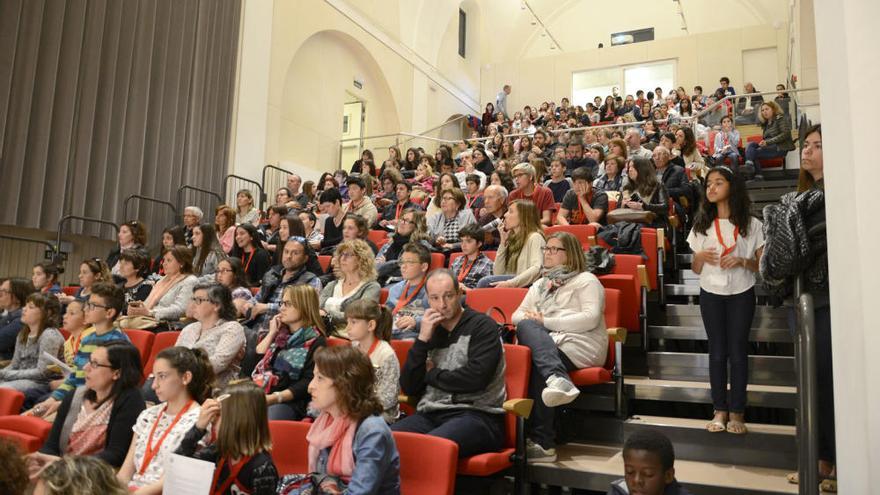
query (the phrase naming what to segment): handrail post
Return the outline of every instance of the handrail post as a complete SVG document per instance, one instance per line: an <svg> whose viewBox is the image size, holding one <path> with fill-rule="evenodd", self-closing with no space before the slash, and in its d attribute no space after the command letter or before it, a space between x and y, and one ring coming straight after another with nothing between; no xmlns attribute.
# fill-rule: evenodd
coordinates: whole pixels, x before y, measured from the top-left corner
<svg viewBox="0 0 880 495"><path fill-rule="evenodd" d="M795 281L796 315L795 337L796 341L796 359L798 390L797 430L798 458L799 495L815 495L818 491L818 426L817 409L818 405L816 365L814 304L812 295L804 290L802 277L798 276Z"/></svg>

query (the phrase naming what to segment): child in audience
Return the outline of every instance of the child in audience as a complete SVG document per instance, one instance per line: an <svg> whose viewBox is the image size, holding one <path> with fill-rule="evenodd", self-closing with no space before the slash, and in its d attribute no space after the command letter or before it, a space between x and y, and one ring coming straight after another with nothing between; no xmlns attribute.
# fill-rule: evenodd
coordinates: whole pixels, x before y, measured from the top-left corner
<svg viewBox="0 0 880 495"><path fill-rule="evenodd" d="M376 394L383 406L383 417L387 423L393 423L399 415L399 405L398 401L399 389L400 365L394 350L389 343L392 333L392 317L391 310L373 301L359 300L349 305L346 309L345 313L347 321L347 333L352 342L353 346L367 356L376 372Z"/></svg>
<svg viewBox="0 0 880 495"><path fill-rule="evenodd" d="M78 350L74 359L74 369L65 380L52 394L49 398L34 407L31 411L33 415L40 417L48 417L56 411L65 397L85 382L85 365L91 360L91 354L99 344L116 340L129 340L126 334L114 325L116 318L121 314L124 302L122 290L112 284L100 283L94 285L88 302L84 303L85 323L90 327L83 331Z"/></svg>
<svg viewBox="0 0 880 495"><path fill-rule="evenodd" d="M113 468L99 458L92 456L66 456L50 464L40 471L32 475L35 479L35 485L34 494L45 495L90 495L94 494L111 495L126 495L128 492L115 476Z"/></svg>
<svg viewBox="0 0 880 495"><path fill-rule="evenodd" d="M733 121L730 116L726 116L721 119L721 129L715 136L713 147L713 157L716 162L721 164L725 158L729 158L730 164L734 169L738 167L740 157L738 147L740 139L739 131L733 128Z"/></svg>
<svg viewBox="0 0 880 495"><path fill-rule="evenodd" d="M679 484L675 478L674 462L675 458L673 445L667 437L655 430L637 431L628 437L624 445L623 454L625 470L625 478L612 482L607 495L690 495L689 491Z"/></svg>
<svg viewBox="0 0 880 495"><path fill-rule="evenodd" d="M756 303L754 287L764 244L762 223L751 215L751 204L742 175L736 174L725 165L712 168L707 177L706 192L687 241L694 253L692 270L700 276L700 308L709 346L710 380L715 416L706 427L710 432L726 432L744 435L747 431L744 419L747 393L749 336ZM730 392L728 400L728 364L730 371Z"/></svg>
<svg viewBox="0 0 880 495"><path fill-rule="evenodd" d="M202 349L191 349L179 346L164 349L158 354L154 363L152 388L161 403L144 410L138 417L133 429L134 435L125 460L117 476L130 490L140 495L161 494L163 470L168 457L177 449L184 436L196 422L200 414L200 403L205 401L210 394L214 376L207 353Z"/></svg>
<svg viewBox="0 0 880 495"><path fill-rule="evenodd" d="M274 494L278 480L278 474L269 452L272 448L268 423L266 401L262 390L250 381L238 381L228 386L223 393L229 396L223 400L207 399L202 405L195 425L186 434L175 453L217 464L210 494L233 495L246 494L263 495ZM199 450L200 440L207 436L212 441Z"/></svg>
<svg viewBox="0 0 880 495"><path fill-rule="evenodd" d="M471 224L463 227L459 230L459 237L463 256L458 257L452 262L451 271L456 277L463 290L476 288L478 282L485 276L493 275L493 261L481 252L485 234L477 224Z"/></svg>
<svg viewBox="0 0 880 495"><path fill-rule="evenodd" d="M391 431L380 415L383 407L373 392L375 380L373 367L367 357L351 347L337 346L323 349L316 354L315 376L309 386L314 405L321 413L307 433L309 474L286 476L282 483L284 490L278 492L292 495L319 493L382 494L395 495L400 493L400 460Z"/></svg>
<svg viewBox="0 0 880 495"><path fill-rule="evenodd" d="M27 298L21 317L22 327L19 333L11 363L0 371L0 388L9 388L23 392L28 396L38 398L50 391L49 382L55 373L49 369L53 365L46 355L58 357L65 338L57 330L60 317L60 303L54 296L34 293Z"/></svg>
<svg viewBox="0 0 880 495"><path fill-rule="evenodd" d="M561 203L566 194L572 187L572 183L571 179L565 177L566 166L561 159L555 158L550 162L550 178L543 183L544 187L550 189L553 194L554 202Z"/></svg>
<svg viewBox="0 0 880 495"><path fill-rule="evenodd" d="M75 358L81 344L83 334L86 328L85 317L85 302L80 300L75 300L67 305L63 319L63 328L69 335L63 345L63 360L71 369L75 368ZM50 385L53 391L65 381L63 379L53 381Z"/></svg>
<svg viewBox="0 0 880 495"><path fill-rule="evenodd" d="M417 338L422 315L428 306L425 288L425 279L430 265L431 257L429 252L421 244L409 243L404 247L399 259L400 270L403 280L390 286L388 298L385 305L393 314L392 339L412 339Z"/></svg>
<svg viewBox="0 0 880 495"><path fill-rule="evenodd" d="M33 267L31 281L38 292L56 295L61 294L62 290L58 280L60 275L64 271L59 266L47 261L37 263Z"/></svg>

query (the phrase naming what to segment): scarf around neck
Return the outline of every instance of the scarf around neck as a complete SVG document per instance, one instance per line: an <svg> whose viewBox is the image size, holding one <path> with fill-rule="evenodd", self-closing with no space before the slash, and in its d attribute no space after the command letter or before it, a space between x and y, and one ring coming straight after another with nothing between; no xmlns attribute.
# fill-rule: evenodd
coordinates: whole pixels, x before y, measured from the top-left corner
<svg viewBox="0 0 880 495"><path fill-rule="evenodd" d="M326 468L327 474L341 477L347 481L351 478L355 465L353 454L353 442L357 427L357 422L347 417L335 418L325 411L315 420L307 435L308 449L308 466L311 473L317 472L317 462L321 451L330 447L329 457Z"/></svg>

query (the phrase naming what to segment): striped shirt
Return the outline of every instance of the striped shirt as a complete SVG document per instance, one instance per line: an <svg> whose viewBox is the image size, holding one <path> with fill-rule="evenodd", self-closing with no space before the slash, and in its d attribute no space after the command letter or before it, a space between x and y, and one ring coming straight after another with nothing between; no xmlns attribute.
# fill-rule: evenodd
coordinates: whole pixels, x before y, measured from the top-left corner
<svg viewBox="0 0 880 495"><path fill-rule="evenodd" d="M74 359L74 372L70 374L60 386L52 393L51 397L56 400L60 401L64 399L66 395L74 390L79 386L84 384L85 376L84 366L89 362L91 354L99 344L115 340L122 340L129 341L128 337L123 331L118 328L114 327L108 332L102 335L97 334L94 327L90 327L82 331L82 336L79 348Z"/></svg>

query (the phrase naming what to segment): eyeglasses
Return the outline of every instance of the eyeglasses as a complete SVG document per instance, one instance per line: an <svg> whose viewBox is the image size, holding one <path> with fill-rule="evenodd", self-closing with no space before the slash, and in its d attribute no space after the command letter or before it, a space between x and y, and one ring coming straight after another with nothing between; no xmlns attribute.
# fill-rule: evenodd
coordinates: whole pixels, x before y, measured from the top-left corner
<svg viewBox="0 0 880 495"><path fill-rule="evenodd" d="M194 304L198 305L206 302L210 302L210 299L206 298L197 297L193 297L191 300Z"/></svg>
<svg viewBox="0 0 880 495"><path fill-rule="evenodd" d="M357 256L354 254L356 253L350 252L339 253L339 259L345 259Z"/></svg>
<svg viewBox="0 0 880 495"><path fill-rule="evenodd" d="M88 311L89 311L95 308L110 309L109 306L94 303L90 301L86 301L84 304L84 309Z"/></svg>
<svg viewBox="0 0 880 495"><path fill-rule="evenodd" d="M402 218L397 222L400 224L413 224L416 223L412 220L406 219L407 218Z"/></svg>
<svg viewBox="0 0 880 495"><path fill-rule="evenodd" d="M550 246L545 246L541 248L542 252L547 253L554 255L561 251L565 253L566 249L562 247Z"/></svg>
<svg viewBox="0 0 880 495"><path fill-rule="evenodd" d="M113 369L112 365L101 364L97 362L94 360L89 360L86 364L90 366L92 368L104 368Z"/></svg>

